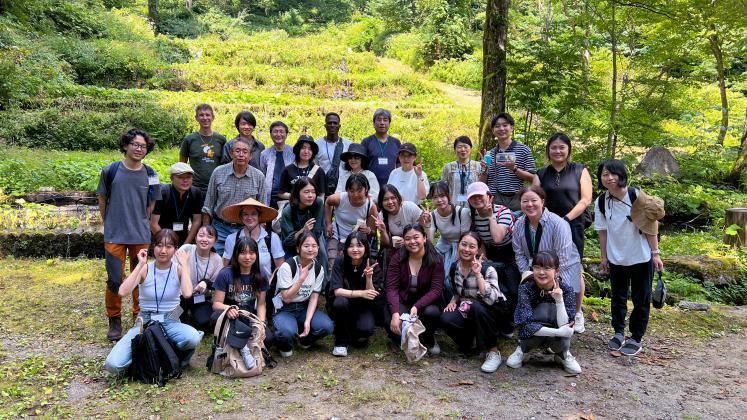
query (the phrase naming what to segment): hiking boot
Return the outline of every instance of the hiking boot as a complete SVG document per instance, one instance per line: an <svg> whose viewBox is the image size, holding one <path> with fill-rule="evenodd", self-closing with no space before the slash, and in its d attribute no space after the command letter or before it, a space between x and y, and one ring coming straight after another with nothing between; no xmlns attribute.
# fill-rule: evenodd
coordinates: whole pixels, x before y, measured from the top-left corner
<svg viewBox="0 0 747 420"><path fill-rule="evenodd" d="M122 333L121 317L111 317L107 320L109 320L109 328L107 334L107 339L110 341L117 341L121 339Z"/></svg>
<svg viewBox="0 0 747 420"><path fill-rule="evenodd" d="M480 368L482 372L487 373L494 373L499 367L502 361L501 356L499 352L489 351L486 355L485 361Z"/></svg>
<svg viewBox="0 0 747 420"><path fill-rule="evenodd" d="M561 364L566 372L570 374L581 374L581 368L573 355L567 350L564 354L564 358L559 355L555 355L554 359L557 363Z"/></svg>
<svg viewBox="0 0 747 420"><path fill-rule="evenodd" d="M348 350L346 346L335 346L333 349L332 354L333 356L342 357L346 357L348 354Z"/></svg>
<svg viewBox="0 0 747 420"><path fill-rule="evenodd" d="M510 355L505 364L510 367L515 369L520 368L525 361L529 359L530 356L529 353L524 353L519 345L514 352Z"/></svg>
<svg viewBox="0 0 747 420"><path fill-rule="evenodd" d="M625 341L625 343L619 351L624 355L629 356L634 356L638 354L642 349L641 343L631 338L630 338Z"/></svg>
<svg viewBox="0 0 747 420"><path fill-rule="evenodd" d="M583 313L584 312L577 312L574 319L574 333L576 333L580 334L585 332L585 319Z"/></svg>

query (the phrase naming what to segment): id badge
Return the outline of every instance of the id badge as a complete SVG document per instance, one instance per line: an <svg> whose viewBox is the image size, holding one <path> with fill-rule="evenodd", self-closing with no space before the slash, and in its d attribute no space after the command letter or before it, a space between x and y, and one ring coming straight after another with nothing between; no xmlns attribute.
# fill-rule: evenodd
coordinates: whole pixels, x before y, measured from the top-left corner
<svg viewBox="0 0 747 420"><path fill-rule="evenodd" d="M280 295L278 293L272 300L275 310L276 313L283 305L283 301Z"/></svg>
<svg viewBox="0 0 747 420"><path fill-rule="evenodd" d="M165 319L164 314L153 314L150 319L153 321L157 321L163 323L164 323Z"/></svg>
<svg viewBox="0 0 747 420"><path fill-rule="evenodd" d="M154 176L149 176L148 179L149 186L161 184L157 175L152 175Z"/></svg>
<svg viewBox="0 0 747 420"><path fill-rule="evenodd" d="M379 157L378 160L378 164L381 165L388 165L388 158L386 157Z"/></svg>
<svg viewBox="0 0 747 420"><path fill-rule="evenodd" d="M467 196L464 194L461 194L457 195L457 202L467 202Z"/></svg>
<svg viewBox="0 0 747 420"><path fill-rule="evenodd" d="M173 225L173 229L171 229L175 232L179 232L184 230L184 223L182 222L174 222Z"/></svg>
<svg viewBox="0 0 747 420"><path fill-rule="evenodd" d="M193 303L195 304L202 303L206 301L206 296L203 294L194 294L193 297Z"/></svg>

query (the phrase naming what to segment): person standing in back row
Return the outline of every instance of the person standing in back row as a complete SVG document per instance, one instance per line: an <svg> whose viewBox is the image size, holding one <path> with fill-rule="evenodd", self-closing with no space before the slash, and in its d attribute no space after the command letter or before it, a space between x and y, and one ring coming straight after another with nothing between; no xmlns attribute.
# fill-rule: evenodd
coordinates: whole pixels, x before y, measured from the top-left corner
<svg viewBox="0 0 747 420"><path fill-rule="evenodd" d="M342 153L347 152L349 147L352 142L339 136L339 131L341 126L341 122L339 114L332 112L325 114L325 123L326 135L320 138L315 141L319 148L319 152L315 158L315 163L323 169L327 179L327 194L333 194L336 190L340 173L342 172L341 157Z"/></svg>
<svg viewBox="0 0 747 420"><path fill-rule="evenodd" d="M286 144L289 129L287 125L280 121L274 121L270 126L270 133L273 143L273 147L262 151L260 161L260 171L265 174L265 182L266 198L263 202L268 203L273 208L278 208L278 197L280 186L280 181L281 175L286 166L292 164L295 160L295 155L292 147Z"/></svg>
<svg viewBox="0 0 747 420"><path fill-rule="evenodd" d="M133 128L123 134L120 140L120 148L125 158L102 168L97 189L99 210L104 224L105 262L108 280L105 295L106 311L109 322L107 337L110 341L120 340L122 334L121 317L122 302L119 290L124 274L124 266L127 253L130 257L130 267L133 271L138 263L138 253L149 248L151 237L149 217L160 194L160 184L157 174L142 162L145 157L155 146L155 141L144 131ZM132 292L133 305L132 309L133 319L140 313L138 289L134 288Z"/></svg>
<svg viewBox="0 0 747 420"><path fill-rule="evenodd" d="M374 173L380 186L386 185L390 174L395 168L397 163L398 153L401 145L399 139L392 137L388 134L392 116L390 111L380 108L375 111L373 116L374 134L362 140L362 144L365 148L370 161L369 170Z"/></svg>
<svg viewBox="0 0 747 420"><path fill-rule="evenodd" d="M226 138L219 133L212 130L212 123L214 120L214 113L212 108L209 104L203 103L198 105L195 110L195 117L200 127L197 132L187 135L182 142L180 149L180 161L186 163L188 162L194 171L194 186L200 189L203 195L206 192L211 175L215 168L220 165L224 147L226 143Z"/></svg>
<svg viewBox="0 0 747 420"><path fill-rule="evenodd" d="M529 148L525 145L513 140L514 120L508 113L501 112L491 122L491 129L497 141L497 146L489 151L491 161L487 169L487 184L493 197L493 203L508 207L515 212L520 210L520 203L517 193L524 186L524 182L532 182L536 171L535 160Z"/></svg>
<svg viewBox="0 0 747 420"><path fill-rule="evenodd" d="M221 164L229 163L233 158L232 152L233 146L238 139L242 139L250 145L251 158L248 165L260 170L260 159L262 151L265 149L264 145L256 139L253 135L254 130L257 124L256 119L252 113L247 111L241 111L235 118L235 126L238 132L237 136L225 144L223 148L222 155Z"/></svg>

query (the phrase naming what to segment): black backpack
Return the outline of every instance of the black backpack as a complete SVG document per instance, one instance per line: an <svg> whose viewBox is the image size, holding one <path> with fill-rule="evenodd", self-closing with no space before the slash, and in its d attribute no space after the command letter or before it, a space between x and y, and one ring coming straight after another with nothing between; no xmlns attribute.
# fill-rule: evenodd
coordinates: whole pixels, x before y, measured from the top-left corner
<svg viewBox="0 0 747 420"><path fill-rule="evenodd" d="M173 341L167 337L164 327L160 322L151 320L141 329L141 333L134 337L131 342L132 356L132 362L127 371L128 378L150 384L155 383L162 387L171 379L180 377L182 373L181 366L182 358L187 353L180 352ZM142 321L138 322L142 325Z"/></svg>

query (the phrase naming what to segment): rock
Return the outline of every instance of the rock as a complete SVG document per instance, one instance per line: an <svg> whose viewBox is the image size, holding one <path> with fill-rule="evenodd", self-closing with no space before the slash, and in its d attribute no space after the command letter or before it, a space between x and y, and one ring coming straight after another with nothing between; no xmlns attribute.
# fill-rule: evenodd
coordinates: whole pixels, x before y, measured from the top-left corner
<svg viewBox="0 0 747 420"><path fill-rule="evenodd" d="M646 177L650 178L657 174L672 176L676 176L679 171L679 167L673 155L666 147L657 146L648 150L640 164L636 167L636 171Z"/></svg>
<svg viewBox="0 0 747 420"><path fill-rule="evenodd" d="M689 255L687 256L672 256L664 259L664 263L667 270L698 279L704 283L709 282L718 286L722 286L739 282L741 276L739 267L736 260L732 258L716 258L699 255Z"/></svg>
<svg viewBox="0 0 747 420"><path fill-rule="evenodd" d="M708 311L711 309L711 305L707 303L696 302L684 301L679 301L678 306L682 309L697 311Z"/></svg>

